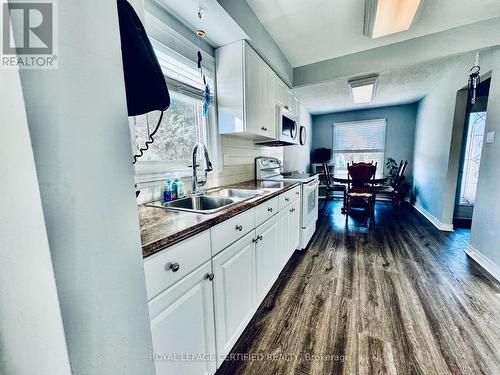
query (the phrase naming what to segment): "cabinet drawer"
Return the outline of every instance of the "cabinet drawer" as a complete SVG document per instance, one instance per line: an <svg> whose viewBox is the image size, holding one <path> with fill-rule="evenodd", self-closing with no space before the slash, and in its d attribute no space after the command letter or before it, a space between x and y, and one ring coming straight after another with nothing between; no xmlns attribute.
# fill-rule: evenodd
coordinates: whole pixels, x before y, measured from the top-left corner
<svg viewBox="0 0 500 375"><path fill-rule="evenodd" d="M279 208L280 210L287 206L292 202L299 198L300 196L300 186L296 186L296 187L292 189L287 191L279 196Z"/></svg>
<svg viewBox="0 0 500 375"><path fill-rule="evenodd" d="M255 225L254 209L253 208L247 211L221 223L211 228L212 242L213 256L225 248L242 237L250 231L254 229Z"/></svg>
<svg viewBox="0 0 500 375"><path fill-rule="evenodd" d="M279 210L279 197L275 197L263 203L255 208L255 225L256 227L260 225L277 213Z"/></svg>
<svg viewBox="0 0 500 375"><path fill-rule="evenodd" d="M178 281L211 258L210 239L210 231L207 230L193 237L176 244L145 260L144 265L148 301L155 297L170 286Z"/></svg>

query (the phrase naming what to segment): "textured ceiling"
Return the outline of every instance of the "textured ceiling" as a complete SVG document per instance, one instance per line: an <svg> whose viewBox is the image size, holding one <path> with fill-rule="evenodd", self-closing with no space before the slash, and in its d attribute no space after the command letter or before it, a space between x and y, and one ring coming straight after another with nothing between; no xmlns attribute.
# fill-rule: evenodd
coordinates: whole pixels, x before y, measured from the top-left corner
<svg viewBox="0 0 500 375"><path fill-rule="evenodd" d="M469 59L473 64L473 58L470 53L462 55L446 57L428 63L398 68L389 71L381 72L378 81L378 85L374 100L368 104L358 105L354 104L350 95L346 79L339 79L328 82L296 88L292 91L301 99L301 105L312 114L317 114L355 110L416 102L424 97L436 84L442 77L444 71L454 65L465 66ZM464 85L466 84L469 69L463 69Z"/></svg>
<svg viewBox="0 0 500 375"><path fill-rule="evenodd" d="M363 35L364 8L365 0L246 0L286 56L290 63L295 67L345 55L410 39L495 17L500 16L500 0L424 0L410 30L373 40Z"/></svg>

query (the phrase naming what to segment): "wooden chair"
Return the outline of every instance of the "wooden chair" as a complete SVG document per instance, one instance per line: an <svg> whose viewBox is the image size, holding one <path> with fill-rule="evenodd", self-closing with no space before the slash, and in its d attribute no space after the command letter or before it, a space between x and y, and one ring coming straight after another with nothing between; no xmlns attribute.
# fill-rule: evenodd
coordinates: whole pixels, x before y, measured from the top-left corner
<svg viewBox="0 0 500 375"><path fill-rule="evenodd" d="M372 181L375 177L377 167L377 163L370 162L372 163L354 163L351 165L347 164L348 174L348 184L346 196L346 223L348 220L348 215L354 203L363 203L368 209L370 216L374 217L375 196L372 190Z"/></svg>
<svg viewBox="0 0 500 375"><path fill-rule="evenodd" d="M333 200L335 192L342 192L343 196L343 202L342 213L346 212L345 211L346 203L346 197L347 187L342 184L335 184L333 181L333 173L330 173L330 169L327 162L322 163L323 172L324 172L326 188L325 203L323 208L326 207L328 200L332 199Z"/></svg>
<svg viewBox="0 0 500 375"><path fill-rule="evenodd" d="M402 193L402 189L401 189L405 179L405 172L408 165L408 161L401 160L397 173L394 179L390 183L390 185L384 186L376 186L372 189L375 195L380 194L387 194L391 196L392 201L395 206L399 206L404 198L401 193Z"/></svg>

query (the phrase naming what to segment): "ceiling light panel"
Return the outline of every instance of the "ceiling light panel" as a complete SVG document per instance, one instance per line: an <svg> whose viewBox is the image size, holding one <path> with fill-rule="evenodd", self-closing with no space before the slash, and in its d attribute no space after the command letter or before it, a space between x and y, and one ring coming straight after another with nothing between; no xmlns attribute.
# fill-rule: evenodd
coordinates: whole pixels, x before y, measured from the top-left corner
<svg viewBox="0 0 500 375"><path fill-rule="evenodd" d="M366 0L365 7L365 13L364 34L371 38L377 38L399 32L405 31L409 29L420 5L423 0Z"/></svg>
<svg viewBox="0 0 500 375"><path fill-rule="evenodd" d="M373 75L349 80L348 83L350 89L350 93L354 103L357 104L364 104L368 103L372 101L375 95L376 86L378 77L378 75Z"/></svg>

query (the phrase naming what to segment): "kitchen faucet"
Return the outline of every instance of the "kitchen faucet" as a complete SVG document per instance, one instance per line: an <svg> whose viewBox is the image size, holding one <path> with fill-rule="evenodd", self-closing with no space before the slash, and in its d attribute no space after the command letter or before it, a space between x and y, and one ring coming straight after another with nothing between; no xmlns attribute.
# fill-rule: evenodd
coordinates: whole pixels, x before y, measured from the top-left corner
<svg viewBox="0 0 500 375"><path fill-rule="evenodd" d="M207 176L208 172L212 171L212 163L211 163L206 145L201 142L197 142L193 148L192 153L192 166L193 170L192 179L192 194L194 195L199 193L199 186L204 186L207 181ZM197 159L196 161L197 155L198 147L202 146L204 150L205 162L206 169L204 171L205 176L204 180L198 180L197 173Z"/></svg>

